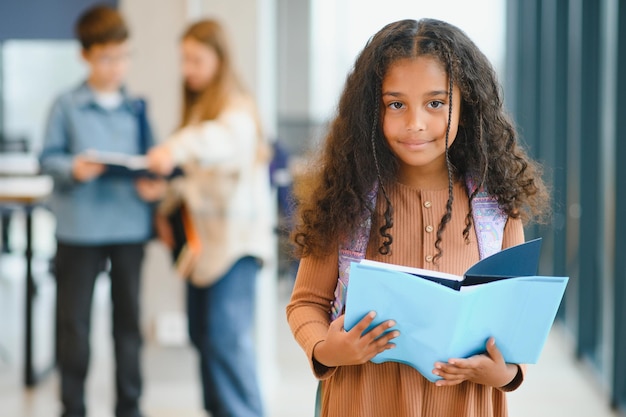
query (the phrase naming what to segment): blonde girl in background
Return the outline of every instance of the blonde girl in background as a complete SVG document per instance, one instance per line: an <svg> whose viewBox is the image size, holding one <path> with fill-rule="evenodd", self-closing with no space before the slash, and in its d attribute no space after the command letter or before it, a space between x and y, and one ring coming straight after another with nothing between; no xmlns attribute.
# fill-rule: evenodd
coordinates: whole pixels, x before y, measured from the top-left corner
<svg viewBox="0 0 626 417"><path fill-rule="evenodd" d="M252 333L254 321L255 283L260 267L272 254L272 220L270 214L269 149L263 138L253 98L244 91L234 71L224 30L217 20L202 20L190 26L183 34L181 43L183 88L183 107L179 129L163 144L152 149L148 154L149 168L160 175L169 175L178 165L185 174L172 181L169 190L160 207L156 222L159 235L169 248L174 248L173 230L166 217L183 204L200 241L182 269L187 279L187 305L190 337L199 355L205 409L214 417L263 417L263 408L257 377Z"/></svg>

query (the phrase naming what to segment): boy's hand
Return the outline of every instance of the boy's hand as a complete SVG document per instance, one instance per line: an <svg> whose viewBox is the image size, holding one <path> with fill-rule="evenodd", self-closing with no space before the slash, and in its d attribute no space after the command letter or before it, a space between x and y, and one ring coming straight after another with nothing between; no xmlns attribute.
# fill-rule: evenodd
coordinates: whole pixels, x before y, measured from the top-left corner
<svg viewBox="0 0 626 417"><path fill-rule="evenodd" d="M391 320L382 323L363 335L362 333L369 327L375 316L375 312L370 312L348 332L343 328L345 315L341 316L331 323L325 340L317 344L314 349L313 356L318 362L327 367L362 364L368 361L381 352L396 347L389 341L400 335L398 331L386 332L396 324Z"/></svg>
<svg viewBox="0 0 626 417"><path fill-rule="evenodd" d="M102 174L106 170L106 166L100 163L93 162L86 159L80 155L74 157L72 165L72 174L75 180L82 182L86 182L96 178Z"/></svg>
<svg viewBox="0 0 626 417"><path fill-rule="evenodd" d="M157 174L164 176L171 174L175 167L174 160L171 151L168 147L162 145L160 146L156 146L149 150L146 156L149 170Z"/></svg>
<svg viewBox="0 0 626 417"><path fill-rule="evenodd" d="M487 352L464 359L451 359L446 363L436 362L433 374L441 376L443 379L436 382L436 386L449 386L456 385L467 380L480 384L495 387L503 387L513 380L517 374L518 370L518 366L513 364L507 364L498 348L496 347L494 338L490 338L486 345Z"/></svg>
<svg viewBox="0 0 626 417"><path fill-rule="evenodd" d="M166 192L167 188L167 182L161 179L157 179L139 178L135 183L136 189L139 195L144 201L151 202L157 201L163 198Z"/></svg>

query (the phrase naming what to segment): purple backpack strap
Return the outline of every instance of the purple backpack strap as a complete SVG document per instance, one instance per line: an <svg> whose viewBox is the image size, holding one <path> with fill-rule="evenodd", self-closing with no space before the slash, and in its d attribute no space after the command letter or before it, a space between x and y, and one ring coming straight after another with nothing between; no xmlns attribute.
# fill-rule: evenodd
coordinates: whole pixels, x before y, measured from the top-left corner
<svg viewBox="0 0 626 417"><path fill-rule="evenodd" d="M346 241L339 247L338 266L338 280L334 295L334 300L331 306L331 320L338 318L344 311L351 262L360 262L365 256L371 228L372 220L369 212L364 213L358 228L351 238ZM375 208L377 197L378 185L376 184L367 196L367 201L370 203L370 207Z"/></svg>
<svg viewBox="0 0 626 417"><path fill-rule="evenodd" d="M508 217L500 208L496 199L488 195L485 190L481 189L472 201L473 222L476 233L480 260L501 250L502 246L504 228ZM337 285L334 294L334 300L331 305L330 317L332 322L344 312L349 278L349 271L351 262L360 262L365 256L370 234L372 221L368 211L363 216L359 227L352 237L342 244L339 248L338 265L339 269ZM367 197L371 207L376 206L378 186L377 183ZM470 194L476 189L472 180L467 178L466 185Z"/></svg>
<svg viewBox="0 0 626 417"><path fill-rule="evenodd" d="M489 195L483 188L477 193L472 202L473 221L479 249L479 258L483 259L493 254L502 250L502 246L504 230L508 217L501 209L495 198ZM476 188L473 181L468 178L466 182L470 195Z"/></svg>

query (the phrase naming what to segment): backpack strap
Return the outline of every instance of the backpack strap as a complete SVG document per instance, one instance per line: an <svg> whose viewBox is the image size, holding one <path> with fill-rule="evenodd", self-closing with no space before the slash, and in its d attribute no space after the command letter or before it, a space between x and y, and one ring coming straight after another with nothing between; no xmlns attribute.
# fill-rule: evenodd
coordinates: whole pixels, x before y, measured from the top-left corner
<svg viewBox="0 0 626 417"><path fill-rule="evenodd" d="M140 98L141 99L136 99L134 104L137 118L138 128L138 135L139 153L144 156L152 145L151 141L150 129L147 118L147 105L145 100Z"/></svg>
<svg viewBox="0 0 626 417"><path fill-rule="evenodd" d="M479 248L479 256L481 260L501 250L502 246L504 228L508 217L500 208L496 199L488 194L485 190L481 189L472 201L473 222ZM365 258L372 222L370 212L364 213L357 231L348 239L340 245L338 256L338 281L334 294L335 298L331 305L330 317L332 322L344 312L349 278L350 262L359 262ZM378 183L372 189L366 197L371 207L375 208L377 199ZM466 184L469 195L476 189L473 181L468 177Z"/></svg>
<svg viewBox="0 0 626 417"><path fill-rule="evenodd" d="M488 194L484 188L481 188L472 201L473 222L476 233L479 250L479 256L481 260L493 254L502 250L503 233L508 217L501 209L496 199ZM469 176L466 181L469 195L477 188L473 180Z"/></svg>
<svg viewBox="0 0 626 417"><path fill-rule="evenodd" d="M338 265L338 282L334 294L335 298L331 306L331 320L338 318L344 311L351 262L359 262L364 259L369 239L372 222L370 213L366 210L362 217L357 231L347 240L341 244L339 248ZM373 188L367 195L366 200L374 210L376 205L378 190L378 183Z"/></svg>

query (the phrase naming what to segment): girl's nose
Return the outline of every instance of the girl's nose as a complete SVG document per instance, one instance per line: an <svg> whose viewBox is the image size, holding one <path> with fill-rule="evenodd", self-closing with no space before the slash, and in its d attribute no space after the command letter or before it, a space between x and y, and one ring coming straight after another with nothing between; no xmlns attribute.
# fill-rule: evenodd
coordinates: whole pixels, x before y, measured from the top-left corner
<svg viewBox="0 0 626 417"><path fill-rule="evenodd" d="M413 111L407 112L407 117L406 126L408 131L421 131L425 130L426 126L426 119L424 114L417 109Z"/></svg>

